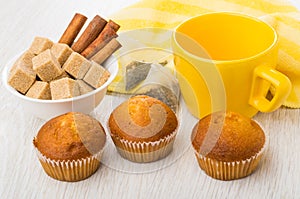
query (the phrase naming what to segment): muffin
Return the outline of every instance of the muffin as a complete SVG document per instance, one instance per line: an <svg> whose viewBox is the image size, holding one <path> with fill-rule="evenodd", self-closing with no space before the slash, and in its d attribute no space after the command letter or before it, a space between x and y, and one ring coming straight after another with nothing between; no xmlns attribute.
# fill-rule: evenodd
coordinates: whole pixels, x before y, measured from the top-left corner
<svg viewBox="0 0 300 199"><path fill-rule="evenodd" d="M77 181L82 180L92 175L98 168L100 164L100 160L106 140L106 134L101 124L95 119L82 113L76 112L71 112L55 117L48 121L41 127L33 141L33 143L37 152L39 160L44 170L51 177L63 181Z"/></svg>
<svg viewBox="0 0 300 199"><path fill-rule="evenodd" d="M251 174L256 168L261 158L266 145L266 137L264 132L260 126L253 120L237 113L227 111L229 112L217 112L200 119L193 129L191 138L196 157L198 161L200 168L206 172L211 177L221 180L231 180L245 177Z"/></svg>
<svg viewBox="0 0 300 199"><path fill-rule="evenodd" d="M143 95L138 95L128 99L128 100L124 102L114 109L109 118L108 124L111 137L120 155L129 160L135 162L150 162L158 160L167 156L172 151L178 125L178 121L174 112L165 104L158 99Z"/></svg>

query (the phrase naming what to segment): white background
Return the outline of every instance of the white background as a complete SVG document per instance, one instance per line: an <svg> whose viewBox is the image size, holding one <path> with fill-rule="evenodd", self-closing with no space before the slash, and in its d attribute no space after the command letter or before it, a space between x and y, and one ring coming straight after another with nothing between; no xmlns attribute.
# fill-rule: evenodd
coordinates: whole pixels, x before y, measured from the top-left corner
<svg viewBox="0 0 300 199"><path fill-rule="evenodd" d="M74 183L69 183L57 181L47 176L42 169L33 150L32 139L43 122L23 112L21 106L15 98L5 91L2 81L0 87L0 198L238 198L296 198L300 196L300 118L300 111L282 108L272 113L266 114L260 113L254 118L263 126L270 138L268 149L257 171L247 178L226 182L212 179L199 169L192 150L190 146L183 151L179 159L164 169L153 172L141 174L135 174L118 171L103 164L93 176L86 180ZM0 64L1 68L16 54L27 48L35 36L45 36L54 40L58 40L72 16L77 12L83 13L90 19L97 14L107 17L122 8L136 1L134 0L104 0L98 1L84 0L80 1L70 0L33 0L21 1L13 0L5 1L1 0L0 5L0 56L1 54ZM195 123L192 117L187 112L184 116L185 126L181 131L188 138ZM104 110L105 101L98 109Z"/></svg>

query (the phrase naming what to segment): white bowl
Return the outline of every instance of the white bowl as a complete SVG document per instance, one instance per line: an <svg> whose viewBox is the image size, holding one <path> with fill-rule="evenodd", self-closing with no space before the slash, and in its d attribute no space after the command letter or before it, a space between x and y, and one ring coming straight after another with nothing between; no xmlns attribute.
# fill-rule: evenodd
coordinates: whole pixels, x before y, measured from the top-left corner
<svg viewBox="0 0 300 199"><path fill-rule="evenodd" d="M3 70L2 75L2 80L5 87L9 92L15 96L15 97L23 107L26 113L36 116L42 119L47 120L64 113L73 111L80 112L88 114L92 111L99 105L106 93L108 85L113 81L117 74L118 70L118 64L116 60L113 56L110 57L102 64L111 74L108 80L100 87L88 93L72 98L57 100L42 100L28 97L20 93L10 86L7 82L10 70L10 69L16 60L21 54L20 54L9 61Z"/></svg>

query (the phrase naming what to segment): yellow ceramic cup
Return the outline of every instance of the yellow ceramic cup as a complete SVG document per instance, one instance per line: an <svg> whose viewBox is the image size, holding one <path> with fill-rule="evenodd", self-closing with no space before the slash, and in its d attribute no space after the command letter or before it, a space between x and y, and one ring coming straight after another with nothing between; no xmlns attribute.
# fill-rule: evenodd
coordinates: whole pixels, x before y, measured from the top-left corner
<svg viewBox="0 0 300 199"><path fill-rule="evenodd" d="M178 79L182 94L189 110L196 117L201 118L213 112L223 110L229 110L237 112L250 117L254 116L258 111L265 112L270 112L275 110L280 107L287 97L291 89L291 84L288 78L283 74L274 69L277 62L278 51L277 42L278 38L276 32L272 27L256 18L237 13L221 12L209 13L194 17L187 20L180 24L175 30L172 36L172 46L175 58L174 61ZM272 99L265 98L272 84L276 91Z"/></svg>

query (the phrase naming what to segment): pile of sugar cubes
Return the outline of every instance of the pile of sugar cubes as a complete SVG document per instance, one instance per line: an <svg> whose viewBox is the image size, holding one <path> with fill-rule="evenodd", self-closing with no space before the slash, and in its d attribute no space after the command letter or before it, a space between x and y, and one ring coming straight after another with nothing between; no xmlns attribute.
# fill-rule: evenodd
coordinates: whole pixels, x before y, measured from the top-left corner
<svg viewBox="0 0 300 199"><path fill-rule="evenodd" d="M73 51L68 45L61 43L54 43L47 38L39 37L35 37L29 49L26 51L19 57L11 68L8 80L8 84L24 95L33 98L51 100L64 99L82 95L102 86L108 79L111 74L103 67L94 61L90 61L78 53Z"/></svg>

